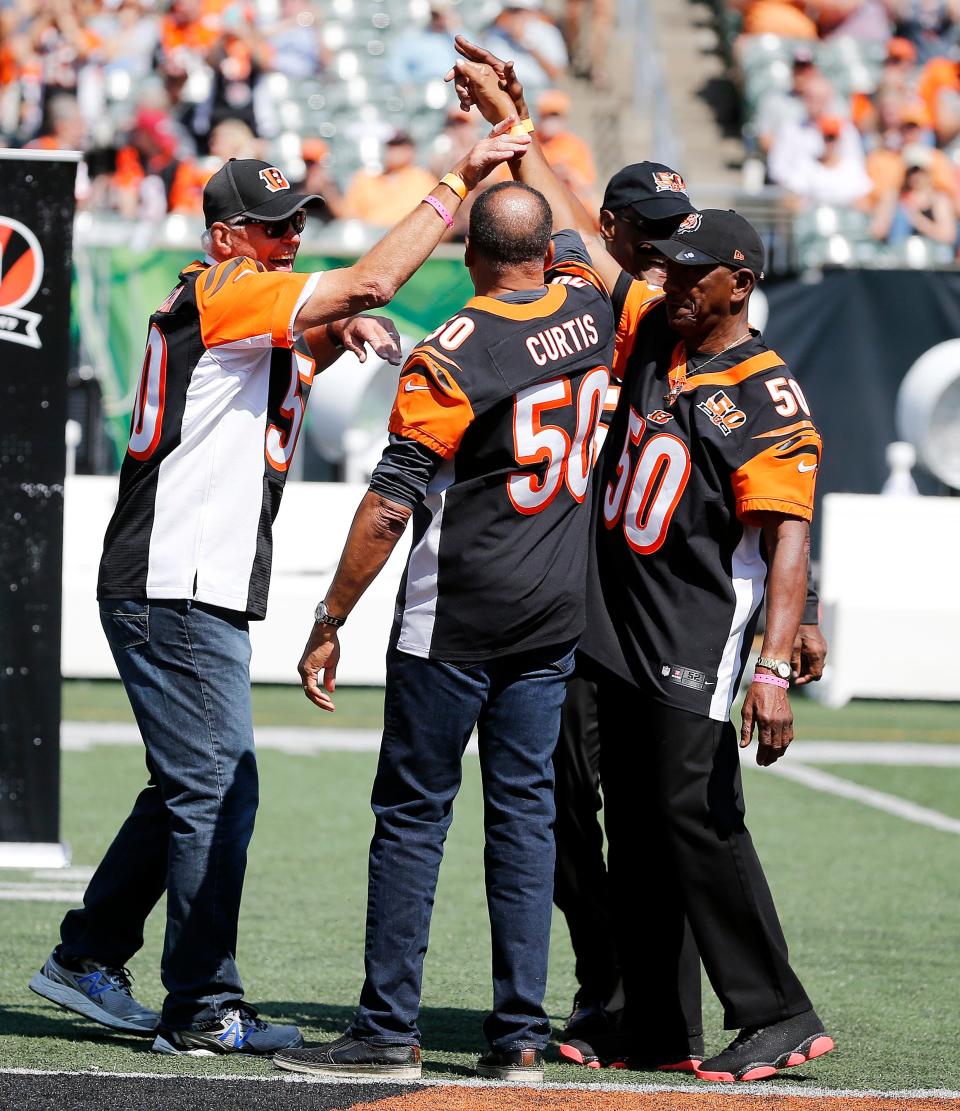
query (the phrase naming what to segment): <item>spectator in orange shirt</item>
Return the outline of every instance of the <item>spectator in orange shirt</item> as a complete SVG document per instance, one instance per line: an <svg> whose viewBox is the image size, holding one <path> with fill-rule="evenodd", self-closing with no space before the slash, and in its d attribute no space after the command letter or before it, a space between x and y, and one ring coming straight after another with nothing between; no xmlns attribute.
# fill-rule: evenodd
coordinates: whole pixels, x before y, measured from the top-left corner
<svg viewBox="0 0 960 1111"><path fill-rule="evenodd" d="M818 39L818 31L816 23L807 13L807 4L800 0L730 0L729 6L743 14L742 35L772 34L787 38L798 39Z"/></svg>
<svg viewBox="0 0 960 1111"><path fill-rule="evenodd" d="M596 172L591 151L587 143L570 129L568 119L571 103L568 95L558 90L552 89L541 94L536 104L536 120L537 136L544 155L553 168L564 177L581 199L589 198L596 183ZM596 206L591 202L585 206L592 211Z"/></svg>
<svg viewBox="0 0 960 1111"><path fill-rule="evenodd" d="M413 140L405 131L395 131L385 144L382 157L383 169L379 174L363 170L357 172L351 181L344 197L344 217L355 218L379 227L391 227L415 208L436 182L435 176L415 163L416 150Z"/></svg>
<svg viewBox="0 0 960 1111"><path fill-rule="evenodd" d="M862 92L854 93L851 98L851 116L863 136L872 136L875 140L898 121L891 121L889 110L895 104L897 112L908 103L917 99L916 49L907 39L894 37L888 41L886 55L876 89L872 96Z"/></svg>
<svg viewBox="0 0 960 1111"><path fill-rule="evenodd" d="M876 207L884 198L897 195L903 186L908 170L907 155L918 151L927 152L919 157L937 190L946 194L956 206L960 199L955 168L945 153L932 147L929 118L923 103L915 102L901 110L898 129L885 131L881 137L882 145L870 152L867 158L866 168L873 184L872 201ZM920 164L914 156L914 163Z"/></svg>

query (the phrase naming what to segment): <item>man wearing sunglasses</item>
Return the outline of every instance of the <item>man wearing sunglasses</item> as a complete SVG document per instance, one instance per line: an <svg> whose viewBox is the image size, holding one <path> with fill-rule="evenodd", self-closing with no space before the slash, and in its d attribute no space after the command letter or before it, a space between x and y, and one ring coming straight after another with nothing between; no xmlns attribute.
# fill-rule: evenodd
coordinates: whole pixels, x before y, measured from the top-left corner
<svg viewBox="0 0 960 1111"><path fill-rule="evenodd" d="M191 263L151 320L116 507L105 537L98 587L102 623L144 741L149 779L86 890L83 908L70 911L61 924L61 942L29 985L38 994L114 1030L155 1037L153 1050L168 1054L271 1053L303 1044L297 1027L268 1024L245 1000L235 956L242 884L258 799L250 691L248 622L265 617L271 563L272 531L314 375L348 347L363 358L365 343L393 363L400 363L399 337L388 319L354 315L387 303L432 252L467 193L500 162L524 151L529 139L508 134L512 119L480 141L413 211L353 266L320 274L293 273L307 206L321 197L296 194L280 168L257 160L230 160L204 188L204 260ZM167 906L161 977L167 993L160 1015L134 999L125 965L142 945L145 918L166 890Z"/></svg>

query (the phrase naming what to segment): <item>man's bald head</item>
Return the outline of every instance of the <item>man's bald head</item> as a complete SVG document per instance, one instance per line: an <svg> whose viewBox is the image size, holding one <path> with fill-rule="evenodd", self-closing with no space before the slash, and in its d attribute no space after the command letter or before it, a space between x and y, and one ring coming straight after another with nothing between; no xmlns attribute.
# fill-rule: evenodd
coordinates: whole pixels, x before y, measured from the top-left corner
<svg viewBox="0 0 960 1111"><path fill-rule="evenodd" d="M520 182L502 182L481 193L471 208L468 234L470 252L478 261L482 260L493 271L501 272L510 268L531 265L541 266L550 244L552 225L552 213L546 198L536 190Z"/></svg>

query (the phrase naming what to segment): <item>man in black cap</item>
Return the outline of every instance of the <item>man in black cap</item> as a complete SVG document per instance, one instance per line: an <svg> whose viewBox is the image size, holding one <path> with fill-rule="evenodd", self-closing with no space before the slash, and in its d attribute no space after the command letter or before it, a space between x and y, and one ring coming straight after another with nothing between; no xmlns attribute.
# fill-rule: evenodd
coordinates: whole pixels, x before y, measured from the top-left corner
<svg viewBox="0 0 960 1111"><path fill-rule="evenodd" d="M509 122L478 143L399 225L353 266L324 273L293 273L307 206L321 198L295 193L280 168L258 160L230 160L212 177L204 192L206 259L186 266L172 292L152 316L115 511L106 534L98 584L102 624L144 741L150 779L86 889L83 908L70 911L61 924L61 942L29 984L37 994L112 1029L154 1037L153 1050L174 1055L269 1054L303 1044L296 1027L267 1024L245 1000L235 959L241 891L258 798L250 693L248 621L265 617L272 551L271 535L313 377L348 347L363 358L365 342L384 358L400 363L399 337L389 320L354 315L386 303L432 252L466 193L500 162L523 151L529 140L505 135ZM168 919L160 974L167 992L161 1015L134 1000L125 964L143 944L144 920L166 890Z"/></svg>
<svg viewBox="0 0 960 1111"><path fill-rule="evenodd" d="M624 997L617 951L617 923L632 916L617 912L628 893L611 891L605 860L604 835L598 817L603 805L600 778L600 742L597 718L597 687L589 659L579 654L577 671L569 682L554 761L557 813L555 832L557 850L554 901L566 918L574 954L578 987L571 1014L561 1035L560 1055L568 1062L594 1068L620 1058ZM696 211L681 175L664 164L648 161L625 166L609 180L600 210L600 235L606 254L596 257L598 269L614 289L621 275L633 278L639 306L654 304L666 274L666 258L650 246L649 240L670 235L684 217ZM690 945L682 975L693 1026L698 1030L700 970L695 947ZM622 386L615 366L597 442L601 448ZM662 1054L651 1047L650 1061L657 1066L683 1067L690 1054L666 1048ZM651 984L646 986L645 999L657 1009L658 993ZM662 990L672 998L676 990L672 983Z"/></svg>
<svg viewBox="0 0 960 1111"><path fill-rule="evenodd" d="M578 653L595 664L602 777L612 890L619 892L651 890L657 903L651 915L634 899L632 917L618 911L619 957L630 1006L628 1061L689 1067L705 1080L755 1080L820 1056L834 1047L791 967L766 881L745 825L735 730L729 719L766 589L767 620L761 652L743 709L742 748L758 728L758 763L769 766L792 740L792 715L786 693L806 593L808 530L821 443L799 384L748 323L749 297L763 270L763 244L754 229L735 212L690 212L669 237L649 241L667 260L663 297L651 300L626 273L610 274L619 321L616 363L624 382L602 466L596 566L590 577L589 622ZM458 93L494 120L512 108L525 115L511 67L458 38L458 50L471 61L455 67ZM726 1025L742 1031L724 1052L704 1062L694 1052L700 1003L684 980L693 937L725 1010ZM516 174L548 195L558 219L570 201L535 146ZM672 194L678 183L657 171L653 190ZM675 1040L685 1060L664 1056ZM611 269L594 253L594 263L603 277Z"/></svg>

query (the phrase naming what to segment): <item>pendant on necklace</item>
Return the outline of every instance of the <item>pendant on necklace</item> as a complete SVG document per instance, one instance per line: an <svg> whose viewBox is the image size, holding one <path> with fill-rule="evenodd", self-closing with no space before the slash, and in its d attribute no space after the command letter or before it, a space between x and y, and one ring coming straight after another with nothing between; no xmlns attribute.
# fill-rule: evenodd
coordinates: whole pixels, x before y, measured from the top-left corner
<svg viewBox="0 0 960 1111"><path fill-rule="evenodd" d="M669 391L663 397L668 407L672 407L676 402L683 390L686 381L685 377L680 377L670 385Z"/></svg>

